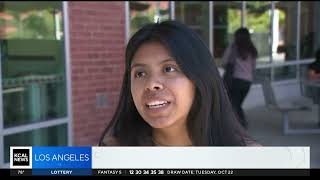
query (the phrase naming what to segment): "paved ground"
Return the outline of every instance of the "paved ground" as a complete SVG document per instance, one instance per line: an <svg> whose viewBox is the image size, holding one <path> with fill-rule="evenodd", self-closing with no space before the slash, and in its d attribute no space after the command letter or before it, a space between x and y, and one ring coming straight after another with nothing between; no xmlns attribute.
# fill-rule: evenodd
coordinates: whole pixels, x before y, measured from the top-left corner
<svg viewBox="0 0 320 180"><path fill-rule="evenodd" d="M282 135L282 122L281 113L272 111L263 106L259 106L254 108L246 109L245 110L249 123L249 134L264 146L310 146L311 153L310 158L311 168L320 168L320 134L314 134L292 135ZM316 127L318 109L314 104L312 112L294 112L289 114L289 118L292 125L292 127Z"/></svg>

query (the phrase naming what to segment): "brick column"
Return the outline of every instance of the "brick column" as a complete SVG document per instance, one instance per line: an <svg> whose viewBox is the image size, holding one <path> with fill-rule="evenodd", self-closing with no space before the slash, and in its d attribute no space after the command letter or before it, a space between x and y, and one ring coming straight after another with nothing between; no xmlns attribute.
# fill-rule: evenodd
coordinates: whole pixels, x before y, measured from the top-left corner
<svg viewBox="0 0 320 180"><path fill-rule="evenodd" d="M118 101L124 70L125 38L125 2L70 2L68 4L70 35L71 70L72 82L73 136L73 145L97 145L100 136L107 123L110 121Z"/></svg>

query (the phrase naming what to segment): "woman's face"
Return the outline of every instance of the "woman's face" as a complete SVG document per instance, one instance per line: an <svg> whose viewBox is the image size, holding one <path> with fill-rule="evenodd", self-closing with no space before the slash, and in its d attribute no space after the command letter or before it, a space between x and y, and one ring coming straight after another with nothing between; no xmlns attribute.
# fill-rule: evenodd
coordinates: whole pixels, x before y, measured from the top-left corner
<svg viewBox="0 0 320 180"><path fill-rule="evenodd" d="M132 60L131 69L131 91L136 108L145 121L154 128L167 128L177 126L185 126L187 117L192 105L193 100L195 93L195 88L193 84L184 74L171 56L169 51L159 42L153 41L142 44L136 52Z"/></svg>

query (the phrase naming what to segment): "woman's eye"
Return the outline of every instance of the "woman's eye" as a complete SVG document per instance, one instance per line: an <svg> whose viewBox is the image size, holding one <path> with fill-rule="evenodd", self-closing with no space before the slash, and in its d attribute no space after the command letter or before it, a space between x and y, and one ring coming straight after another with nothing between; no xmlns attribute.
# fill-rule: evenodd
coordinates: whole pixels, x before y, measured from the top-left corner
<svg viewBox="0 0 320 180"><path fill-rule="evenodd" d="M146 73L139 71L141 72L136 72L135 75L136 78L140 78L144 76L145 74Z"/></svg>
<svg viewBox="0 0 320 180"><path fill-rule="evenodd" d="M175 68L171 66L168 66L164 68L164 71L167 72L172 72L177 70Z"/></svg>

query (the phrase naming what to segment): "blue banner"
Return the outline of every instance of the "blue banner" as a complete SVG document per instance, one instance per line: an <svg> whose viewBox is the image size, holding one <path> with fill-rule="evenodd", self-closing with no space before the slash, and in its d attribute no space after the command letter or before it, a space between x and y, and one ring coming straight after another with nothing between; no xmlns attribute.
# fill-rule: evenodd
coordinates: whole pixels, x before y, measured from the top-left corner
<svg viewBox="0 0 320 180"><path fill-rule="evenodd" d="M92 148L90 147L32 147L32 169L91 169L92 167Z"/></svg>

